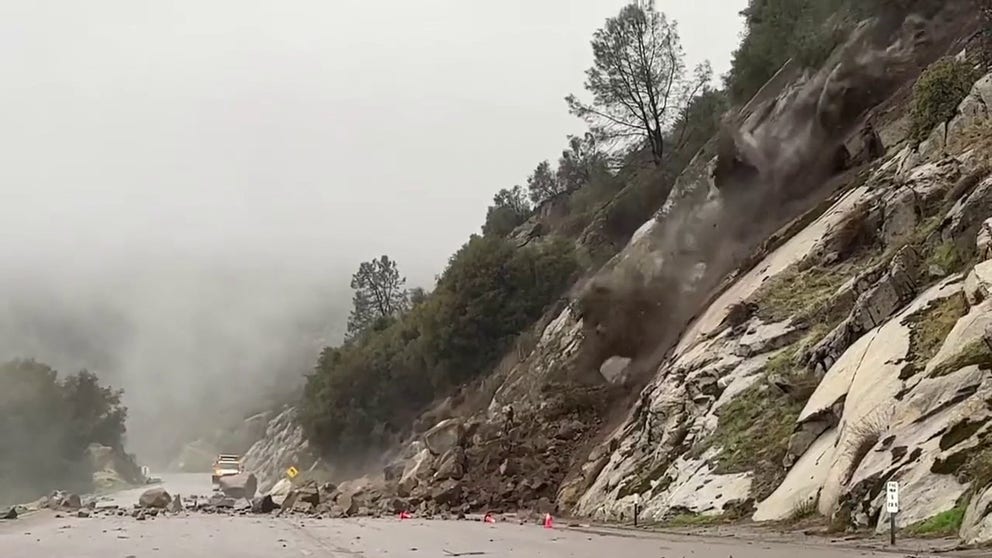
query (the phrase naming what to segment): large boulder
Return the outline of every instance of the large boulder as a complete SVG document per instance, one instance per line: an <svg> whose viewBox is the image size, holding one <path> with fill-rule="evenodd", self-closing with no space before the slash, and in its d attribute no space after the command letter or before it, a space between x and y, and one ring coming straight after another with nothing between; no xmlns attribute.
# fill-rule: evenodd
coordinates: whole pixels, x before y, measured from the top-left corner
<svg viewBox="0 0 992 558"><path fill-rule="evenodd" d="M447 451L440 459L433 477L434 481L441 481L451 479L457 480L462 478L465 472L464 469L465 456L464 451L461 447L457 446Z"/></svg>
<svg viewBox="0 0 992 558"><path fill-rule="evenodd" d="M968 303L973 306L981 303L988 298L992 290L992 260L988 260L977 264L967 277L965 281L964 290Z"/></svg>
<svg viewBox="0 0 992 558"><path fill-rule="evenodd" d="M465 428L463 422L459 419L452 418L442 421L429 430L424 435L424 442L428 450L436 456L442 455L456 446L460 445L465 433Z"/></svg>
<svg viewBox="0 0 992 558"><path fill-rule="evenodd" d="M439 505L446 505L451 506L456 504L461 497L462 493L462 486L457 480L446 480L437 485L432 488L431 493L432 500Z"/></svg>
<svg viewBox="0 0 992 558"><path fill-rule="evenodd" d="M271 495L265 495L254 498L252 501L251 512L258 514L267 514L281 507L275 503Z"/></svg>
<svg viewBox="0 0 992 558"><path fill-rule="evenodd" d="M148 508L165 509L171 503L172 499L171 495L166 491L164 487L155 487L145 491L139 498L138 506L142 508Z"/></svg>
<svg viewBox="0 0 992 558"><path fill-rule="evenodd" d="M297 501L305 502L313 506L319 505L321 501L321 497L319 487L315 481L309 481L296 489L297 495Z"/></svg>
<svg viewBox="0 0 992 558"><path fill-rule="evenodd" d="M434 459L432 453L429 449L424 449L409 461L398 484L397 491L400 496L409 496L418 486L422 481L429 479L432 472L432 466Z"/></svg>
<svg viewBox="0 0 992 558"><path fill-rule="evenodd" d="M283 479L278 482L268 491L266 495L271 497L272 501L278 505L281 506L292 490L292 482L288 479Z"/></svg>
<svg viewBox="0 0 992 558"><path fill-rule="evenodd" d="M221 477L218 482L220 490L227 496L233 498L243 498L250 499L254 497L257 491L258 482L254 474L250 473L239 473L241 474Z"/></svg>

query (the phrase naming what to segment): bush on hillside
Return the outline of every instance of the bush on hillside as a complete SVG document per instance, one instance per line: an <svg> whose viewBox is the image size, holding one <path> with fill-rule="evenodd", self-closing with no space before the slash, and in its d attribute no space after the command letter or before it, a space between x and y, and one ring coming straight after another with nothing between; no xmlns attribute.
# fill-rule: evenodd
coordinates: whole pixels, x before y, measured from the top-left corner
<svg viewBox="0 0 992 558"><path fill-rule="evenodd" d="M89 489L92 473L86 460L86 449L92 442L116 448L121 448L125 431L126 410L120 403L121 392L100 385L96 376L84 371L60 381L55 370L36 361L24 360L0 364L0 449L0 504L19 503L39 496L55 488L83 491Z"/></svg>
<svg viewBox="0 0 992 558"><path fill-rule="evenodd" d="M426 299L383 330L373 332L341 347L324 349L314 372L307 378L300 418L312 443L341 460L349 455L360 458L407 431L414 416L434 399L488 371L520 332L536 320L564 291L577 269L573 246L563 240L517 249L501 237L475 236L451 258L434 291Z"/></svg>
<svg viewBox="0 0 992 558"><path fill-rule="evenodd" d="M942 59L929 66L922 74L915 85L910 109L911 127L911 137L918 142L927 139L935 126L949 121L955 114L958 106L968 94L974 84L980 76L971 64L950 59Z"/></svg>

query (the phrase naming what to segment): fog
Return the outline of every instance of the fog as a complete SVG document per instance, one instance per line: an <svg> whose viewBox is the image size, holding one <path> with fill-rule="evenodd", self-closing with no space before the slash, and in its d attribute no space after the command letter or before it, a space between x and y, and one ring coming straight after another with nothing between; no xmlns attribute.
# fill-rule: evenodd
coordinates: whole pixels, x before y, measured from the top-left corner
<svg viewBox="0 0 992 558"><path fill-rule="evenodd" d="M582 132L581 122L568 115L562 97L581 88L592 32L619 9L623 0L395 1L112 0L73 2L0 0L0 194L0 359L30 356L67 372L86 367L127 392L130 449L152 459L166 459L172 446L231 416L240 416L293 393L322 345L339 341L350 303L349 277L360 262L385 253L397 260L410 285L430 287L451 253L480 226L494 191L521 182L540 159L556 157L569 133ZM680 24L690 63L709 58L718 73L726 70L741 27L737 13L747 1L704 0L691 3L658 2Z"/></svg>

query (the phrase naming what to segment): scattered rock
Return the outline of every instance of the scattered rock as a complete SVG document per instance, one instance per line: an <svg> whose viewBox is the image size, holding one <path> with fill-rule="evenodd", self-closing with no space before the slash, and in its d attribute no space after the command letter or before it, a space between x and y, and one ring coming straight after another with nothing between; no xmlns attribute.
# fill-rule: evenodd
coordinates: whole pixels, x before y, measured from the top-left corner
<svg viewBox="0 0 992 558"><path fill-rule="evenodd" d="M90 517L90 513L88 510L82 509L77 512L77 517L80 518L88 518Z"/></svg>
<svg viewBox="0 0 992 558"><path fill-rule="evenodd" d="M298 502L304 502L313 506L318 506L321 502L320 491L315 481L310 481L296 489Z"/></svg>
<svg viewBox="0 0 992 558"><path fill-rule="evenodd" d="M166 510L172 513L179 513L184 511L185 509L181 496L178 493L168 505L167 504Z"/></svg>
<svg viewBox="0 0 992 558"><path fill-rule="evenodd" d="M462 492L461 484L455 480L446 480L436 485L431 489L431 496L433 501L440 505L451 505L455 503L460 499Z"/></svg>
<svg viewBox="0 0 992 558"><path fill-rule="evenodd" d="M0 519L7 520L12 520L17 519L18 515L17 508L12 506L5 512L0 517Z"/></svg>
<svg viewBox="0 0 992 558"><path fill-rule="evenodd" d="M252 513L261 514L268 514L280 507L273 501L272 495L267 495L253 498L251 508Z"/></svg>
<svg viewBox="0 0 992 558"><path fill-rule="evenodd" d="M139 498L138 506L142 508L156 508L163 509L167 507L172 500L171 495L162 487L155 487L145 491Z"/></svg>
<svg viewBox="0 0 992 558"><path fill-rule="evenodd" d="M76 494L67 494L62 496L58 503L58 507L64 509L72 510L76 510L82 507L81 498Z"/></svg>

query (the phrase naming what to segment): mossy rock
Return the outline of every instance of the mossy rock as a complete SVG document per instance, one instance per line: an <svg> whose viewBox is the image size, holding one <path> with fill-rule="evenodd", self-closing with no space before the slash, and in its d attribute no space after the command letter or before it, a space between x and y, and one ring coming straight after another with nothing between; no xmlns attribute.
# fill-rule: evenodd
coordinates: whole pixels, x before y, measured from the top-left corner
<svg viewBox="0 0 992 558"><path fill-rule="evenodd" d="M909 135L919 143L927 138L935 126L947 122L955 115L957 108L968 94L980 75L970 63L945 58L934 63L924 71L915 85L910 110L911 129Z"/></svg>

